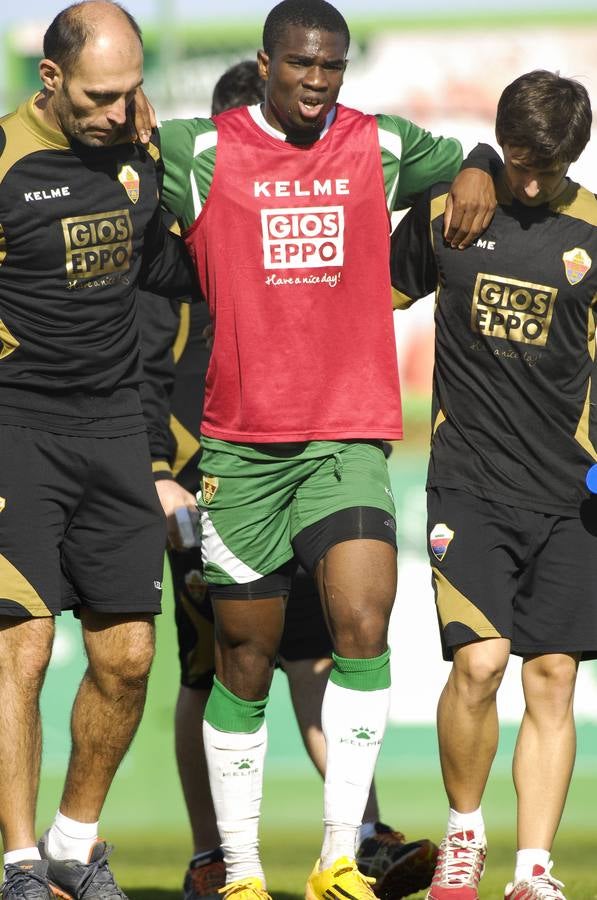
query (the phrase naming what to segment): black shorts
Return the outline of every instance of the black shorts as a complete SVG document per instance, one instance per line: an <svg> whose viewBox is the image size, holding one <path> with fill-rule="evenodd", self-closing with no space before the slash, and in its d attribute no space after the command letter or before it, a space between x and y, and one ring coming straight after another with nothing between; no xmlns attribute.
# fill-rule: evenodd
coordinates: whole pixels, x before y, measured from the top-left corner
<svg viewBox="0 0 597 900"><path fill-rule="evenodd" d="M580 518L541 513L491 502L459 490L433 488L428 490L428 545L444 658L453 659L453 647L483 638L502 637L510 640L512 653L522 656L547 653L580 653L583 659L597 658L597 497L586 501Z"/></svg>
<svg viewBox="0 0 597 900"><path fill-rule="evenodd" d="M214 617L207 585L203 579L201 553L199 547L184 551L168 550L175 602L175 616L179 653L181 685L193 689L211 689L214 672ZM279 651L281 657L288 661L321 658L331 656L332 644L324 619L317 589L313 580L302 568L293 577L286 610L285 627Z"/></svg>
<svg viewBox="0 0 597 900"><path fill-rule="evenodd" d="M98 612L130 614L160 613L165 523L153 481L146 433L118 437L76 436L55 434L32 428L3 424L0 429L0 615L25 618L55 615L66 609L84 605Z"/></svg>

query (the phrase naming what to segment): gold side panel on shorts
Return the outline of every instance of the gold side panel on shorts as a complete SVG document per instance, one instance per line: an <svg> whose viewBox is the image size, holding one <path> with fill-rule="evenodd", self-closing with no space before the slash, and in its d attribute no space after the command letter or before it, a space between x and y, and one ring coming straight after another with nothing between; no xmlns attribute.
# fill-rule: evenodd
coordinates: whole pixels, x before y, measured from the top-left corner
<svg viewBox="0 0 597 900"><path fill-rule="evenodd" d="M589 435L591 404L592 380L593 379L589 378L584 405L575 435L575 439L586 451L594 460L597 460L597 451L592 442ZM587 334L588 350L589 356L593 361L595 358L595 314L593 306L590 306L588 312Z"/></svg>
<svg viewBox="0 0 597 900"><path fill-rule="evenodd" d="M177 364L188 342L190 326L190 305L186 303L180 303L180 321L178 330L173 347L173 355L175 363Z"/></svg>
<svg viewBox="0 0 597 900"><path fill-rule="evenodd" d="M436 567L431 567L435 579L436 585L437 606L441 622L444 628L451 623L456 622L463 624L481 637L502 637L483 613L469 600L454 587Z"/></svg>
<svg viewBox="0 0 597 900"><path fill-rule="evenodd" d="M435 421L433 425L432 434L434 434L438 428L446 419L445 415L441 409L440 409L436 417Z"/></svg>
<svg viewBox="0 0 597 900"><path fill-rule="evenodd" d="M20 342L12 334L0 318L0 360L8 356L20 346Z"/></svg>
<svg viewBox="0 0 597 900"><path fill-rule="evenodd" d="M172 466L172 471L175 478L192 457L199 451L200 447L199 441L172 415L170 418L170 429L176 441L176 456Z"/></svg>
<svg viewBox="0 0 597 900"><path fill-rule="evenodd" d="M197 641L194 647L187 655L187 663L189 680L192 681L210 671L215 667L214 656L214 625L207 618L197 611L193 605L182 593L179 598L186 614L194 626L197 637Z"/></svg>
<svg viewBox="0 0 597 900"><path fill-rule="evenodd" d="M0 224L0 264L1 266L6 257L7 249L6 239L3 227Z"/></svg>
<svg viewBox="0 0 597 900"><path fill-rule="evenodd" d="M0 594L4 599L18 604L35 617L52 616L51 612L41 599L33 587L25 578L5 557L0 554Z"/></svg>
<svg viewBox="0 0 597 900"><path fill-rule="evenodd" d="M399 309L407 309L414 303L414 299L392 287L392 306L394 310Z"/></svg>

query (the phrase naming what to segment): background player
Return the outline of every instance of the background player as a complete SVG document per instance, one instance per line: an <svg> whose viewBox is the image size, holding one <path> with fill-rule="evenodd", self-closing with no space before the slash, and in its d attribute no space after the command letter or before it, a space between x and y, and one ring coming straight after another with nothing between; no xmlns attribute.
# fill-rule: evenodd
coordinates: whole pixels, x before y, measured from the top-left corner
<svg viewBox="0 0 597 900"><path fill-rule="evenodd" d="M142 80L142 44L139 28L132 18L113 3L89 2L60 12L45 34L40 73L44 89L0 121L0 383L1 389L0 618L0 819L4 852L3 900L49 900L52 882L63 896L122 899L108 866L109 845L98 839L98 820L108 789L141 719L154 643L153 615L160 611L164 524L150 472L145 429L137 385L141 379L134 296L137 281L171 297L189 293L195 281L180 239L168 239L157 203L157 177L151 153L130 141L132 100ZM72 749L63 793L54 824L36 847L35 816L42 753L39 698L53 644L54 616L70 606L79 607L88 664L72 710Z"/></svg>
<svg viewBox="0 0 597 900"><path fill-rule="evenodd" d="M448 186L440 184L428 192L400 224L392 239L392 277L402 306L437 288L432 452L428 477L429 551L445 658L454 662L437 710L442 775L450 804L448 824L428 898L432 900L474 900L484 867L487 843L480 803L498 741L496 695L511 652L521 656L525 709L514 754L513 773L517 796L517 854L513 881L506 888L506 900L562 900L561 884L551 876L550 853L572 774L575 751L573 700L578 661L597 655L597 505L585 489L585 472L597 456L593 389L595 346L594 304L597 288L597 200L594 195L565 177L570 163L579 157L590 137L591 107L586 90L577 82L542 70L520 76L504 90L497 107L496 135L506 161L497 181L499 206L484 237L463 253L453 254L441 239L441 218Z"/></svg>
<svg viewBox="0 0 597 900"><path fill-rule="evenodd" d="M182 550L176 515L183 507L194 512L199 488L199 412L203 403L203 387L209 359L204 333L210 319L206 304L172 304L170 319L164 315L164 301L146 296L139 307L147 381L144 394L157 489L168 520L169 541L168 556L173 579L181 677L175 720L177 762L193 834L194 854L185 877L183 892L186 900L209 896L217 899L217 890L225 884L225 874L203 747L202 720L214 673L213 613L202 571L200 547ZM294 710L307 751L322 777L325 771L325 740L321 727L321 704L331 665L332 642L324 620L315 583L301 568L292 581L278 661L287 676ZM399 898L429 885L433 871L437 849L429 839L405 843L404 836L379 822L380 817L375 788L372 784L359 833L357 856L361 870L377 878L375 892ZM214 86L211 115L245 104L252 105L264 99L264 84L255 61L244 61L228 69ZM177 361L173 374L170 349Z"/></svg>

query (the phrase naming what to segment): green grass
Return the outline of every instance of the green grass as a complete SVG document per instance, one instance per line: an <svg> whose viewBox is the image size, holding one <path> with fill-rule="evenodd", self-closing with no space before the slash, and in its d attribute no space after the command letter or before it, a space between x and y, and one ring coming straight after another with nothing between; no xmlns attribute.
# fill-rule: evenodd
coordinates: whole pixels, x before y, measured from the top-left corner
<svg viewBox="0 0 597 900"><path fill-rule="evenodd" d="M303 896L305 882L319 850L321 835L321 785L314 775L302 771L295 778L280 772L266 779L263 809L262 852L270 892L275 900L298 900ZM115 825L110 828L109 837L117 846L113 866L119 881L131 900L180 900L180 886L190 851L189 834L182 822L175 828L140 828L121 830ZM597 827L594 812L597 805L597 780L592 772L576 774L562 824L553 853L556 863L554 874L566 883L565 895L573 900L597 900L597 869L596 865ZM438 774L401 777L383 773L378 779L383 815L395 826L407 831L407 838L427 836L439 842L445 819L446 805ZM514 794L509 775L504 772L491 776L483 803L488 831L489 852L487 868L481 884L480 899L502 898L504 886L512 878L514 854Z"/></svg>
<svg viewBox="0 0 597 900"><path fill-rule="evenodd" d="M180 886L187 859L186 847L187 835L171 832L163 835L139 833L118 835L118 852L113 867L121 884L131 900L180 900ZM304 885L318 851L316 834L308 829L264 827L262 841L263 857L268 879L268 889L275 900L299 900L304 894ZM566 882L565 895L576 900L595 900L597 896L597 873L595 869L595 834L583 829L572 830L566 829L559 838L554 854L557 862L557 876ZM502 898L504 886L512 878L513 857L510 831L501 829L489 832L489 854L487 868L481 884L480 898ZM415 896L420 899L426 896L423 892ZM420 833L432 832L430 827Z"/></svg>

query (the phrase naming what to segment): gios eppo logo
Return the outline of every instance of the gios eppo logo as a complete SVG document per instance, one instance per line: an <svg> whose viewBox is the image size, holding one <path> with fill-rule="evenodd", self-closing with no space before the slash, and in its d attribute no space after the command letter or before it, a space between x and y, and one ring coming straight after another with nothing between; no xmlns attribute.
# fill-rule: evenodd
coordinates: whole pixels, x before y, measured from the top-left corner
<svg viewBox="0 0 597 900"><path fill-rule="evenodd" d="M66 271L69 278L82 280L100 277L108 274L123 273L129 270L132 251L133 226L129 211L125 209L62 219L62 227L66 249Z"/></svg>
<svg viewBox="0 0 597 900"><path fill-rule="evenodd" d="M492 338L500 338L545 347L550 329L554 306L558 291L552 287L518 280L497 275L479 273L475 285L472 308L471 325L472 330Z"/></svg>
<svg viewBox="0 0 597 900"><path fill-rule="evenodd" d="M326 206L299 208L261 210L264 262L265 269L311 268L330 266L342 266L344 261L344 210L342 206Z"/></svg>

